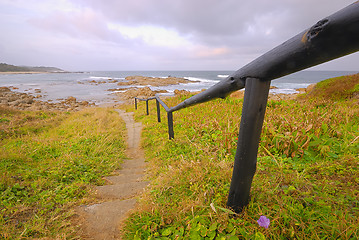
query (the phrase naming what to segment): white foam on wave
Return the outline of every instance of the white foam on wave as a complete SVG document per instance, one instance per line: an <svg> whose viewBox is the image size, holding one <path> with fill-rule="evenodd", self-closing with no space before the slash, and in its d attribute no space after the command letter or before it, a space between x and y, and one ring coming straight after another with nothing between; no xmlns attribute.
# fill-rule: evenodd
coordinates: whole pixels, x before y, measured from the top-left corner
<svg viewBox="0 0 359 240"><path fill-rule="evenodd" d="M201 82L205 82L209 83L218 82L218 80L205 79L201 78L191 77L185 77L183 78L187 79L191 81L198 82L198 81Z"/></svg>
<svg viewBox="0 0 359 240"><path fill-rule="evenodd" d="M40 86L40 84L34 83L24 83L26 84L22 84L22 85L30 87L36 87Z"/></svg>
<svg viewBox="0 0 359 240"><path fill-rule="evenodd" d="M280 89L280 88L276 89L270 89L270 93L277 94L293 94L298 93L298 91L294 89L284 88Z"/></svg>
<svg viewBox="0 0 359 240"><path fill-rule="evenodd" d="M226 78L230 75L223 75L219 74L218 76L217 74L217 77L222 78Z"/></svg>
<svg viewBox="0 0 359 240"><path fill-rule="evenodd" d="M88 78L96 80L123 80L126 78L117 78L113 77L99 76L101 77L97 76L91 76Z"/></svg>
<svg viewBox="0 0 359 240"><path fill-rule="evenodd" d="M111 77L100 77L94 76L90 76L90 79L105 79L107 80Z"/></svg>

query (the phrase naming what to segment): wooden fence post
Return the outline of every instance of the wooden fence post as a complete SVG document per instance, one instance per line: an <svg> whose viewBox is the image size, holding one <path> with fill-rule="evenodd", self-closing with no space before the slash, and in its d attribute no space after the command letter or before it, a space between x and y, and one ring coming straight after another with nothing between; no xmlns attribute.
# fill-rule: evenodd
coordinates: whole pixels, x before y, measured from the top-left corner
<svg viewBox="0 0 359 240"><path fill-rule="evenodd" d="M167 112L168 123L168 127L169 139L173 139L174 137L173 121L173 113L171 112Z"/></svg>
<svg viewBox="0 0 359 240"><path fill-rule="evenodd" d="M149 101L147 98L146 103L146 112L148 116L149 114L149 106L148 101Z"/></svg>
<svg viewBox="0 0 359 240"><path fill-rule="evenodd" d="M250 190L252 181L256 170L257 156L261 131L263 123L268 96L270 85L270 81L264 81L254 78L247 78L245 84L245 91L242 114L238 139L232 178L228 199L227 206L231 207L235 212L239 212L249 203L250 197Z"/></svg>
<svg viewBox="0 0 359 240"><path fill-rule="evenodd" d="M157 98L156 97L156 102L157 112L157 116L158 122L161 122L160 108L160 104Z"/></svg>

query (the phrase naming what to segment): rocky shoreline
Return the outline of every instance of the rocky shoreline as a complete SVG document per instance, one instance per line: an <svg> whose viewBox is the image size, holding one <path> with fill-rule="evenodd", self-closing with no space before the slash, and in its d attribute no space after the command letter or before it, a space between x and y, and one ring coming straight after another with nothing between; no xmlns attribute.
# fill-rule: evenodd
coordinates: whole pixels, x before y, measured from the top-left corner
<svg viewBox="0 0 359 240"><path fill-rule="evenodd" d="M5 107L14 108L20 110L31 110L38 111L42 110L51 111L77 111L81 109L86 107L90 107L95 105L94 103L90 103L86 101L79 101L74 97L69 97L66 99L55 103L47 101L42 101L37 99L36 97L26 93L14 92L10 88L6 87L0 87L0 107Z"/></svg>
<svg viewBox="0 0 359 240"><path fill-rule="evenodd" d="M78 111L84 108L88 107L92 107L97 106L93 103L89 103L88 101L79 101L74 97L71 96L64 100L58 102L54 102L38 100L35 96L25 93L16 92L7 87L0 87L0 107L7 107L16 109L20 110L39 111ZM158 92L167 92L165 91L153 91L148 87L143 88L132 88L124 92L115 94L117 98L124 102L129 102L135 97L143 98L147 98L155 96ZM295 99L298 94L269 94L269 100L284 100ZM243 97L244 93L243 91L237 91L230 96L239 98ZM175 90L174 94L177 95L179 94L184 95L191 93L189 91L181 90ZM303 90L299 92L301 93L308 92Z"/></svg>
<svg viewBox="0 0 359 240"><path fill-rule="evenodd" d="M156 86L164 86L182 83L187 83L192 81L182 78L171 77L165 78L157 78L138 76L130 76L125 78L127 82L120 82L116 84L120 86L132 85L149 86L147 85ZM159 93L167 93L166 90L153 91L148 87L141 88L135 87L125 88L109 89L109 91L114 91L116 96L122 101L128 101L136 97L143 98L147 98L152 97ZM315 84L311 84L306 88L295 89L299 92L298 93L290 94L285 94L283 93L277 94L269 93L269 100L277 100L275 101L296 99L297 95L309 92L314 88ZM184 90L175 90L174 95L183 94L188 94L191 92ZM245 91L237 91L231 95L237 97L243 97ZM275 86L270 88L276 88Z"/></svg>
<svg viewBox="0 0 359 240"><path fill-rule="evenodd" d="M77 111L83 108L95 106L95 104L87 101L79 101L74 97L71 96L66 99L53 102L50 100L46 101L40 100L41 96L41 89L35 89L36 96L26 93L16 92L14 87L0 87L0 106L5 107L13 108L21 110L37 110L60 111ZM135 97L139 97L146 98L154 96L158 93L168 93L164 90L153 91L148 86L164 86L193 82L187 79L174 77L160 78L137 76L128 76L124 82L119 82L118 80L110 79L97 81L93 80L88 83L93 84L100 84L109 82L116 83L123 88L109 89L109 91L113 91L114 100L114 104L119 101L125 102L130 101ZM147 87L130 87L134 85L139 86L145 86Z"/></svg>
<svg viewBox="0 0 359 240"><path fill-rule="evenodd" d="M59 111L77 111L87 107L92 107L96 105L87 101L79 101L74 97L71 96L66 99L60 100L57 102L39 100L41 91L40 89L35 89L36 96L33 96L27 93L22 93L11 90L17 88L5 87L0 87L0 107L8 107L23 110L36 110ZM186 79L174 77L160 78L137 76L126 77L126 82L119 82L116 84L123 87L121 88L111 89L107 90L113 92L114 100L114 104L119 101L127 103L126 102L132 101L133 97L146 98L152 97L159 93L167 93L167 90L156 90L158 91L151 90L149 86L165 86L183 83L194 82ZM311 84L308 88L297 89L299 93L295 94L269 94L269 100L284 100L295 99L298 94L309 92L314 88L315 84ZM230 95L237 98L243 97L244 91L238 91ZM182 94L181 95L189 94L189 91L181 90L175 90L174 95ZM131 87L131 85L142 86L146 87ZM95 82L95 84L100 84L103 82ZM108 79L108 81L115 81L112 79Z"/></svg>
<svg viewBox="0 0 359 240"><path fill-rule="evenodd" d="M126 82L120 82L116 85L139 85L144 86L149 85L158 87L159 86L163 86L174 85L182 83L199 82L197 81L191 81L187 79L183 78L173 77L169 76L166 78L153 77L135 76L129 76L125 78Z"/></svg>
<svg viewBox="0 0 359 240"><path fill-rule="evenodd" d="M165 90L151 90L149 86L157 87L162 86L176 85L181 83L185 84L187 83L196 82L183 78L173 77L169 76L166 78L153 77L135 76L129 76L125 78L126 81L117 83L118 86L146 86L144 87L129 87L125 88L125 87L113 89L109 89L109 91L113 91L116 97L123 101L127 101L132 99L135 97L143 98L147 98L152 97L159 93L169 93Z"/></svg>

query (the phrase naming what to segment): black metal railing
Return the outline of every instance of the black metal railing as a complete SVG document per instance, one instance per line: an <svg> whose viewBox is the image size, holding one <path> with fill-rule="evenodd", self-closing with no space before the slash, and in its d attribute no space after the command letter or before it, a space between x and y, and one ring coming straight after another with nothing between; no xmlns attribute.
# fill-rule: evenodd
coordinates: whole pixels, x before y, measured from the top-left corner
<svg viewBox="0 0 359 240"><path fill-rule="evenodd" d="M148 101L155 99L155 97L152 97L145 99L135 97L134 100L135 98L135 108L137 111L137 100L140 101L146 101L146 114L149 115L149 108Z"/></svg>
<svg viewBox="0 0 359 240"><path fill-rule="evenodd" d="M228 199L227 206L231 207L235 212L240 212L249 202L250 191L252 180L256 170L257 155L260 137L268 96L270 84L271 80L353 53L359 50L359 1L356 2L326 18L321 20L308 29L297 35L248 64L232 74L227 78L206 90L182 102L176 106L169 108L157 97L154 98L165 107L167 113L171 113L168 122L171 123L172 134L169 138L173 138L173 119L172 112L179 110L183 108L208 101L217 98L224 98L234 91L245 88L243 107L232 178ZM148 100L144 100L147 102L147 115L148 113Z"/></svg>
<svg viewBox="0 0 359 240"><path fill-rule="evenodd" d="M173 139L174 138L173 121L173 114L169 107L156 95L155 97L151 97L146 99L135 97L135 109L137 109L137 101L146 101L146 114L149 115L149 104L148 102L155 99L156 100L157 118L158 122L161 122L161 116L160 105L164 108L167 113L168 127L168 131L169 139Z"/></svg>

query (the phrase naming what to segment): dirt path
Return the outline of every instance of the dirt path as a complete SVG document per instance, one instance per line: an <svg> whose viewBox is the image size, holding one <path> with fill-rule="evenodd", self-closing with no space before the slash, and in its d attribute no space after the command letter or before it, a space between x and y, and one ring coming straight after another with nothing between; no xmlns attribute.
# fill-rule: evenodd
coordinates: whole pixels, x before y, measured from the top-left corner
<svg viewBox="0 0 359 240"><path fill-rule="evenodd" d="M139 147L142 127L141 123L135 122L132 115L134 113L127 113L121 110L117 110L125 122L128 133L128 137L127 141L128 145L126 153L128 158L122 165L122 169L117 172L117 175L104 178L108 181L108 185L96 187L97 197L103 201L102 203L86 206L82 206L80 210L83 220L82 229L84 233L84 239L94 239L98 240L117 239L121 239L119 228L121 223L125 218L127 213L134 208L136 201L136 196L149 184L143 180L146 165L143 150Z"/></svg>

